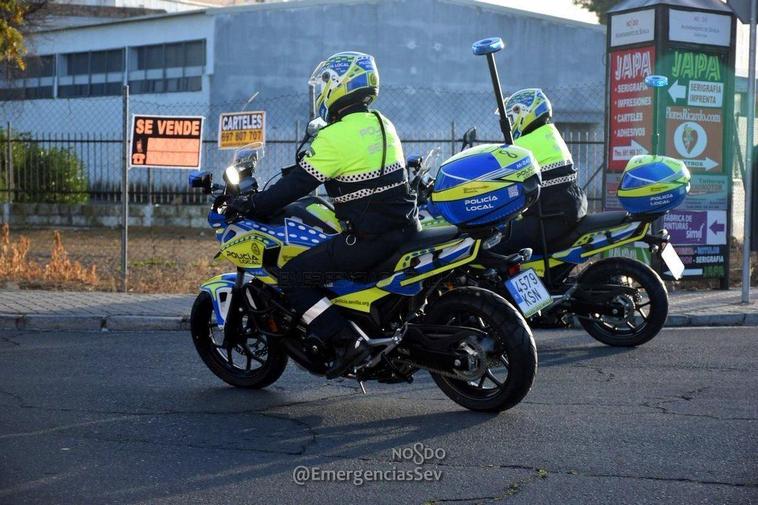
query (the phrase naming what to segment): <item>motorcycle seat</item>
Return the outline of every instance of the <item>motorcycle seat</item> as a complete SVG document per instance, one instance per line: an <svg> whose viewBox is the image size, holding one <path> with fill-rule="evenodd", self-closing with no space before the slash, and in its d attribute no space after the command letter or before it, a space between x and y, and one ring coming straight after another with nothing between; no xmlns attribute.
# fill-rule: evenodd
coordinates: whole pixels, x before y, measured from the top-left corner
<svg viewBox="0 0 758 505"><path fill-rule="evenodd" d="M629 215L624 211L610 211L586 215L580 220L575 229L575 233L580 236L589 233L603 230L624 224L627 220Z"/></svg>
<svg viewBox="0 0 758 505"><path fill-rule="evenodd" d="M628 214L623 211L610 211L586 215L583 217L572 227L567 230L554 230L552 236L549 232L546 238L548 246L548 253L551 254L569 248L582 236L586 234L605 230L622 224L628 219ZM541 245L533 249L537 252L541 252Z"/></svg>
<svg viewBox="0 0 758 505"><path fill-rule="evenodd" d="M388 258L375 266L371 268L367 278L374 280L391 275L401 257L407 253L432 247L454 239L460 235L459 229L455 226L443 226L426 229L416 233L411 239L404 243Z"/></svg>

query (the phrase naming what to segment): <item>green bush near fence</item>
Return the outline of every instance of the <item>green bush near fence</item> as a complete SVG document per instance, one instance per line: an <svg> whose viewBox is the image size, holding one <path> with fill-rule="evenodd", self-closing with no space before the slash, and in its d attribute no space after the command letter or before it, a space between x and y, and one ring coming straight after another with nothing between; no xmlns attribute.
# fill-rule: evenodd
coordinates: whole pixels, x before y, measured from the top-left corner
<svg viewBox="0 0 758 505"><path fill-rule="evenodd" d="M55 147L44 147L33 141L25 134L14 134L12 145L14 192L14 201L21 202L66 203L85 203L89 200L87 178L83 163L76 155L67 149ZM1 197L5 202L8 196L7 189L8 179L7 175L8 159L7 136L6 131L0 128L0 178L0 187Z"/></svg>

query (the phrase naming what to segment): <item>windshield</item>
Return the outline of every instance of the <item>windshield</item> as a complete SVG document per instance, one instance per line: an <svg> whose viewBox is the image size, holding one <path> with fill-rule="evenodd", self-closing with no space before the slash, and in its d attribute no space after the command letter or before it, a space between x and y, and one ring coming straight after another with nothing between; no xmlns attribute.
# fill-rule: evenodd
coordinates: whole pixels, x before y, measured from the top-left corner
<svg viewBox="0 0 758 505"><path fill-rule="evenodd" d="M263 158L265 154L264 148L262 143L256 142L244 146L238 149L234 152L233 165L254 168L257 162Z"/></svg>

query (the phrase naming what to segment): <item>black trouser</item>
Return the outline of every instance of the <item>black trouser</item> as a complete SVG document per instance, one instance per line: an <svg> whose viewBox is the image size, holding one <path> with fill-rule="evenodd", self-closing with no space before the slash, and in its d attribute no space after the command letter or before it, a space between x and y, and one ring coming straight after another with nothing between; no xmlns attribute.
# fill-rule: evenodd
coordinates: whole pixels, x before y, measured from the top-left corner
<svg viewBox="0 0 758 505"><path fill-rule="evenodd" d="M542 206L542 221L549 251L552 242L569 234L576 226L579 220L586 214L587 206L587 200L583 190L577 185L572 183L549 187L540 195L540 200L526 211L521 219L512 221L510 234L503 239L493 250L497 253L505 255L513 253L525 248L532 248L535 254L543 254L543 246L540 229L539 206Z"/></svg>
<svg viewBox="0 0 758 505"><path fill-rule="evenodd" d="M535 254L541 255L543 251L543 247L540 232L540 220L538 216L534 215L527 215L518 220L511 222L509 235L505 236L501 242L493 248L494 252L504 255L515 253L524 248L531 248ZM545 233L549 246L551 237L559 237L569 233L576 225L576 223L571 224L561 217L550 217L542 219L545 229Z"/></svg>
<svg viewBox="0 0 758 505"><path fill-rule="evenodd" d="M415 226L407 230L399 230L380 235L368 236L361 238L341 234L298 255L283 266L279 278L279 285L287 296L291 305L302 317L312 334L327 341L348 324L338 309L330 303L322 286L327 283L346 277L346 274L358 274L370 272L372 268L388 258L405 242L413 237L416 232Z"/></svg>

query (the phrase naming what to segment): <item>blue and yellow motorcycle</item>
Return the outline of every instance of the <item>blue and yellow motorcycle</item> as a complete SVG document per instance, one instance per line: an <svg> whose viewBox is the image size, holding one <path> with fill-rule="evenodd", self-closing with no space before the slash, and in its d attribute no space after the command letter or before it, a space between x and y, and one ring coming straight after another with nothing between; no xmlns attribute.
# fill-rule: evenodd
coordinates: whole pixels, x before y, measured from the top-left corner
<svg viewBox="0 0 758 505"><path fill-rule="evenodd" d="M518 252L526 261L515 264L490 251L478 261L467 264L456 278L456 287L469 286L483 287L502 295L519 308L532 325L555 327L568 326L574 317L594 339L611 346L638 346L655 337L664 326L668 312L668 294L661 277L648 265L633 258L613 256L613 252L629 246L640 245L649 249L651 257L656 258L673 279L681 278L684 268L665 229L653 233L653 223L667 212L682 203L690 189L690 174L683 161L663 156L641 155L633 157L627 164L618 189L618 200L625 210L590 214L583 218L572 228L564 230L557 236L548 236L541 225L541 240L530 248ZM431 189L438 188L440 179L449 177L448 171L464 166L481 164L496 147L491 144L474 146L477 131L473 128L464 134L461 152L443 163L435 177L430 176L430 157L411 157L407 163L412 188L416 191L423 218L422 223L427 230L446 225L457 217L445 203L444 194ZM495 44L483 50L488 56L490 71L499 112L500 124L506 143L510 143L509 126L492 53L504 46ZM507 244L510 231L505 229L503 243Z"/></svg>
<svg viewBox="0 0 758 505"><path fill-rule="evenodd" d="M501 237L502 226L538 199L541 178L537 165L530 151L508 144L496 145L477 164L451 162L446 177L438 177L430 191L440 199L439 207L449 212L449 226L426 229L365 275L331 281L325 287L331 300L373 349L370 358L345 374L359 381L410 382L419 370L428 370L437 385L450 399L467 408L480 411L501 411L515 406L526 396L533 382L537 365L536 347L530 330L520 312L502 297L490 291L470 286L453 287L466 265L480 261ZM257 191L255 172L263 152L258 145L251 145L236 152L233 164L224 171L224 185L214 183L210 173L191 174L190 185L215 196L208 219L221 246L217 257L231 262L237 270L212 278L202 286L191 313L191 332L197 352L211 371L224 381L237 387L260 388L270 385L282 375L289 358L313 374L324 375L334 357L332 351L307 336L306 328L276 284L281 267L295 256L324 241L340 236L341 228L330 203L318 197L301 198L266 220L250 220L231 205L235 197ZM495 39L478 43L485 50L503 43ZM515 253L504 260L514 265L526 258Z"/></svg>
<svg viewBox="0 0 758 505"><path fill-rule="evenodd" d="M514 146L501 146L497 167L456 174L461 194L478 185L483 174L496 191L478 198L498 200L498 205L476 205L464 216L459 225L423 231L375 268L359 278L340 279L326 285L330 297L373 349L370 359L345 375L358 381L409 382L420 369L428 370L441 390L458 404L473 410L500 411L518 404L529 391L535 376L537 362L535 344L530 330L519 311L499 295L476 287L447 288L465 265L474 262L499 234L498 227L525 209L539 193L540 176L530 152ZM224 381L237 387L262 388L278 380L290 358L311 373L323 375L333 357L331 350L308 338L303 324L277 285L277 274L287 261L311 247L334 238L341 230L330 203L318 197L304 197L265 221L248 219L229 204L235 196L258 190L254 175L262 152L256 145L237 151L234 163L226 169L223 185L213 183L210 173L192 174L190 184L215 197L208 219L221 245L217 257L232 263L237 270L212 278L203 285L191 311L191 331L196 350L209 369ZM454 186L439 188L451 207L465 205L454 197Z"/></svg>
<svg viewBox="0 0 758 505"><path fill-rule="evenodd" d="M596 340L611 346L638 346L654 338L664 326L668 312L668 294L661 277L648 265L636 259L613 255L614 249L642 245L648 248L652 257L660 260L672 278L681 278L684 267L672 245L666 229L652 232L652 224L668 210L677 206L689 190L689 174L682 161L658 156L641 156L630 161L619 188L619 201L630 210L590 214L558 236L547 236L543 229L541 241L530 249L519 252L527 260L517 264L493 259L494 253L488 253L489 262L473 262L465 267L454 286L478 286L502 295L518 307L533 326L554 327L568 327L573 317ZM419 199L426 217L421 223L428 229L444 225L446 219L438 212L435 197L422 186L419 190ZM634 205L631 200L647 200L647 204ZM505 231L503 240L508 241L510 231ZM474 148L463 152L476 152Z"/></svg>

